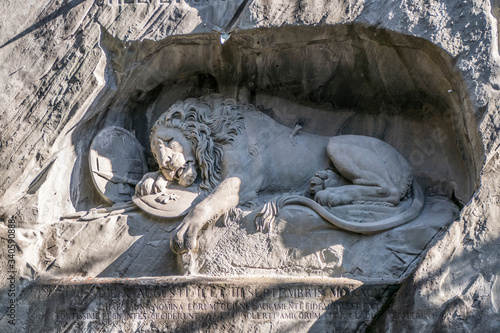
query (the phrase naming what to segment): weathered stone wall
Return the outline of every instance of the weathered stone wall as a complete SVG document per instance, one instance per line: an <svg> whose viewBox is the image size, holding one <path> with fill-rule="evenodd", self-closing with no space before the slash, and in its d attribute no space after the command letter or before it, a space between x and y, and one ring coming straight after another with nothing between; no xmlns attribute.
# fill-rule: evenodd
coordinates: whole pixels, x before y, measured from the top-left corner
<svg viewBox="0 0 500 333"><path fill-rule="evenodd" d="M394 297L390 306L369 325L375 331L495 331L500 325L500 263L498 258L499 226L499 113L498 2L483 0L449 1L426 0L242 1L205 0L139 1L97 1L72 0L66 1L10 1L3 4L0 16L0 163L0 229L0 283L8 292L8 220L16 226L16 263L18 288L29 283L53 263L56 248L65 249L58 239L65 239L64 229L48 227L62 214L103 204L90 182L85 154L92 138L100 128L113 124L135 129L138 138L144 145L150 125L169 103L188 96L197 96L216 91L275 110L291 109L289 113L275 114L276 118L292 127L302 111L320 108L351 115L352 109L372 109L375 113L361 112L353 119L369 128L389 114L391 120L379 126L379 132L393 127L394 142L408 148L407 154L417 151L434 161L442 151L452 156L440 174L449 176L445 185L438 184L429 172L419 175L429 190L455 196L465 205L460 218L430 250L421 264ZM426 121L446 125L443 129L453 144L447 145L432 141L436 145L428 156L429 149L410 146L398 141L398 132L413 116L425 129ZM398 318L402 308L411 319L413 313L436 312L438 316L401 322ZM391 108L408 112L399 123L394 120ZM335 80L325 87L321 85L337 75L351 86L341 86ZM233 33L223 46L218 42L220 31ZM321 45L342 47L342 51L325 52ZM394 72L410 74L403 80L390 79ZM346 62L354 54L364 67ZM346 126L343 133L360 131L360 127ZM310 68L295 66L313 58ZM369 78L349 77L351 73L373 75ZM329 73L324 64L338 64ZM321 124L311 124L311 129L322 131ZM136 112L145 105L154 105L141 113ZM302 108L294 110L289 99ZM139 119L148 125L135 127ZM424 137L432 132L415 131ZM2 296L1 303L7 305L8 297Z"/></svg>

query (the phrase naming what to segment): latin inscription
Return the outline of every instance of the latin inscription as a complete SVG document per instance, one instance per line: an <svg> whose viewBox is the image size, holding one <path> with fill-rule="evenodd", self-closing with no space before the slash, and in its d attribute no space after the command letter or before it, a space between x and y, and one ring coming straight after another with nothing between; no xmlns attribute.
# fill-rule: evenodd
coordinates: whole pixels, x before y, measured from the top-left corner
<svg viewBox="0 0 500 333"><path fill-rule="evenodd" d="M194 331L215 330L230 327L246 330L258 325L271 325L278 328L296 327L306 331L311 327L320 327L322 331L336 332L353 331L362 323L369 323L378 315L384 303L397 290L398 286L388 285L365 286L361 285L267 285L255 287L242 286L237 283L170 283L158 284L80 284L55 286L41 285L33 288L30 304L46 303L50 305L51 320L45 321L47 330L63 331L69 327L77 327L84 330L90 327L97 329L111 325L125 325L132 322L143 327L153 327L168 331ZM401 314L402 318L409 318L411 314ZM424 317L423 313L415 318Z"/></svg>
<svg viewBox="0 0 500 333"><path fill-rule="evenodd" d="M87 313L66 312L56 313L54 319L59 320L122 319L124 318L137 319L198 319L207 313L216 312L233 312L232 318L240 314L244 319L257 320L305 320L318 319L324 316L328 319L371 319L379 309L379 305L374 305L361 303L339 304L316 302L292 302L270 303L265 302L252 305L245 303L222 303L218 302L210 303L173 303L138 305L123 302L110 303L101 308L101 312Z"/></svg>

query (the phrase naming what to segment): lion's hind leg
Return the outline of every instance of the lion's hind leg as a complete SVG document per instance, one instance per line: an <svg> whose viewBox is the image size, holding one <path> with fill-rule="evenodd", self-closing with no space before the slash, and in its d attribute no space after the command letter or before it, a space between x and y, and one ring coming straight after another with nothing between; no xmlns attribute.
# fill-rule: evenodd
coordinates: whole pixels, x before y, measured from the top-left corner
<svg viewBox="0 0 500 333"><path fill-rule="evenodd" d="M319 203L330 207L355 203L368 202L381 203L393 206L398 204L401 197L398 188L375 172L357 168L355 164L351 164L350 174L352 184L340 186L328 187L317 192L313 198ZM356 175L355 179L353 175Z"/></svg>
<svg viewBox="0 0 500 333"><path fill-rule="evenodd" d="M330 206L349 204L356 202L370 202L381 203L393 206L398 204L403 194L402 191L407 188L406 181L411 179L411 169L395 149L383 142L375 138L360 136L348 135L331 138L327 148L328 155L334 166L342 177L350 181L353 185L327 188L316 193L315 199L318 203Z"/></svg>
<svg viewBox="0 0 500 333"><path fill-rule="evenodd" d="M376 203L394 206L399 203L399 198L390 195L390 191L387 187L381 186L348 185L343 186L327 188L318 192L314 197L315 201L324 206L335 207L333 206L345 205L355 203Z"/></svg>

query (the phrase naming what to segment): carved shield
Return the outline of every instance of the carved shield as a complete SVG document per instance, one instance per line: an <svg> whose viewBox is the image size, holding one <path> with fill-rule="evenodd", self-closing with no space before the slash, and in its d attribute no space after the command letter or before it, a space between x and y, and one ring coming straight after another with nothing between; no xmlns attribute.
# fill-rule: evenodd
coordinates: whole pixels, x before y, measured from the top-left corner
<svg viewBox="0 0 500 333"><path fill-rule="evenodd" d="M190 210L204 198L204 195L199 194L198 191L191 188L186 188L178 186L170 186L164 193L153 194L142 196L133 196L133 202L144 211L155 216L161 217L172 218L183 216L187 214Z"/></svg>
<svg viewBox="0 0 500 333"><path fill-rule="evenodd" d="M122 128L113 126L106 128L99 132L92 142L89 155L90 169L92 175L92 179L99 192L106 201L111 204L121 202L130 201L135 192L135 186L141 179L144 174L148 172L144 153L144 149L132 133Z"/></svg>

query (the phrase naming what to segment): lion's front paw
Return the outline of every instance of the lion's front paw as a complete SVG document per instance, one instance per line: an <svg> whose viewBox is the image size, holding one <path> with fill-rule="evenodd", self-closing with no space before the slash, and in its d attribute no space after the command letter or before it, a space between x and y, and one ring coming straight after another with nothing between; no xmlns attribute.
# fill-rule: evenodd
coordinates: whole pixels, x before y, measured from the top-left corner
<svg viewBox="0 0 500 333"><path fill-rule="evenodd" d="M159 174L155 172L145 174L142 179L138 183L136 186L136 195L143 196L156 193L161 193L167 190L168 182L163 175Z"/></svg>
<svg viewBox="0 0 500 333"><path fill-rule="evenodd" d="M173 252L180 254L190 251L196 250L198 245L197 242L197 236L202 227L201 224L190 219L185 219L175 230L170 239L170 245Z"/></svg>
<svg viewBox="0 0 500 333"><path fill-rule="evenodd" d="M147 195L151 193L152 193L153 186L155 181L155 179L151 178L146 178L142 177L144 178L136 185L136 195L141 196Z"/></svg>

